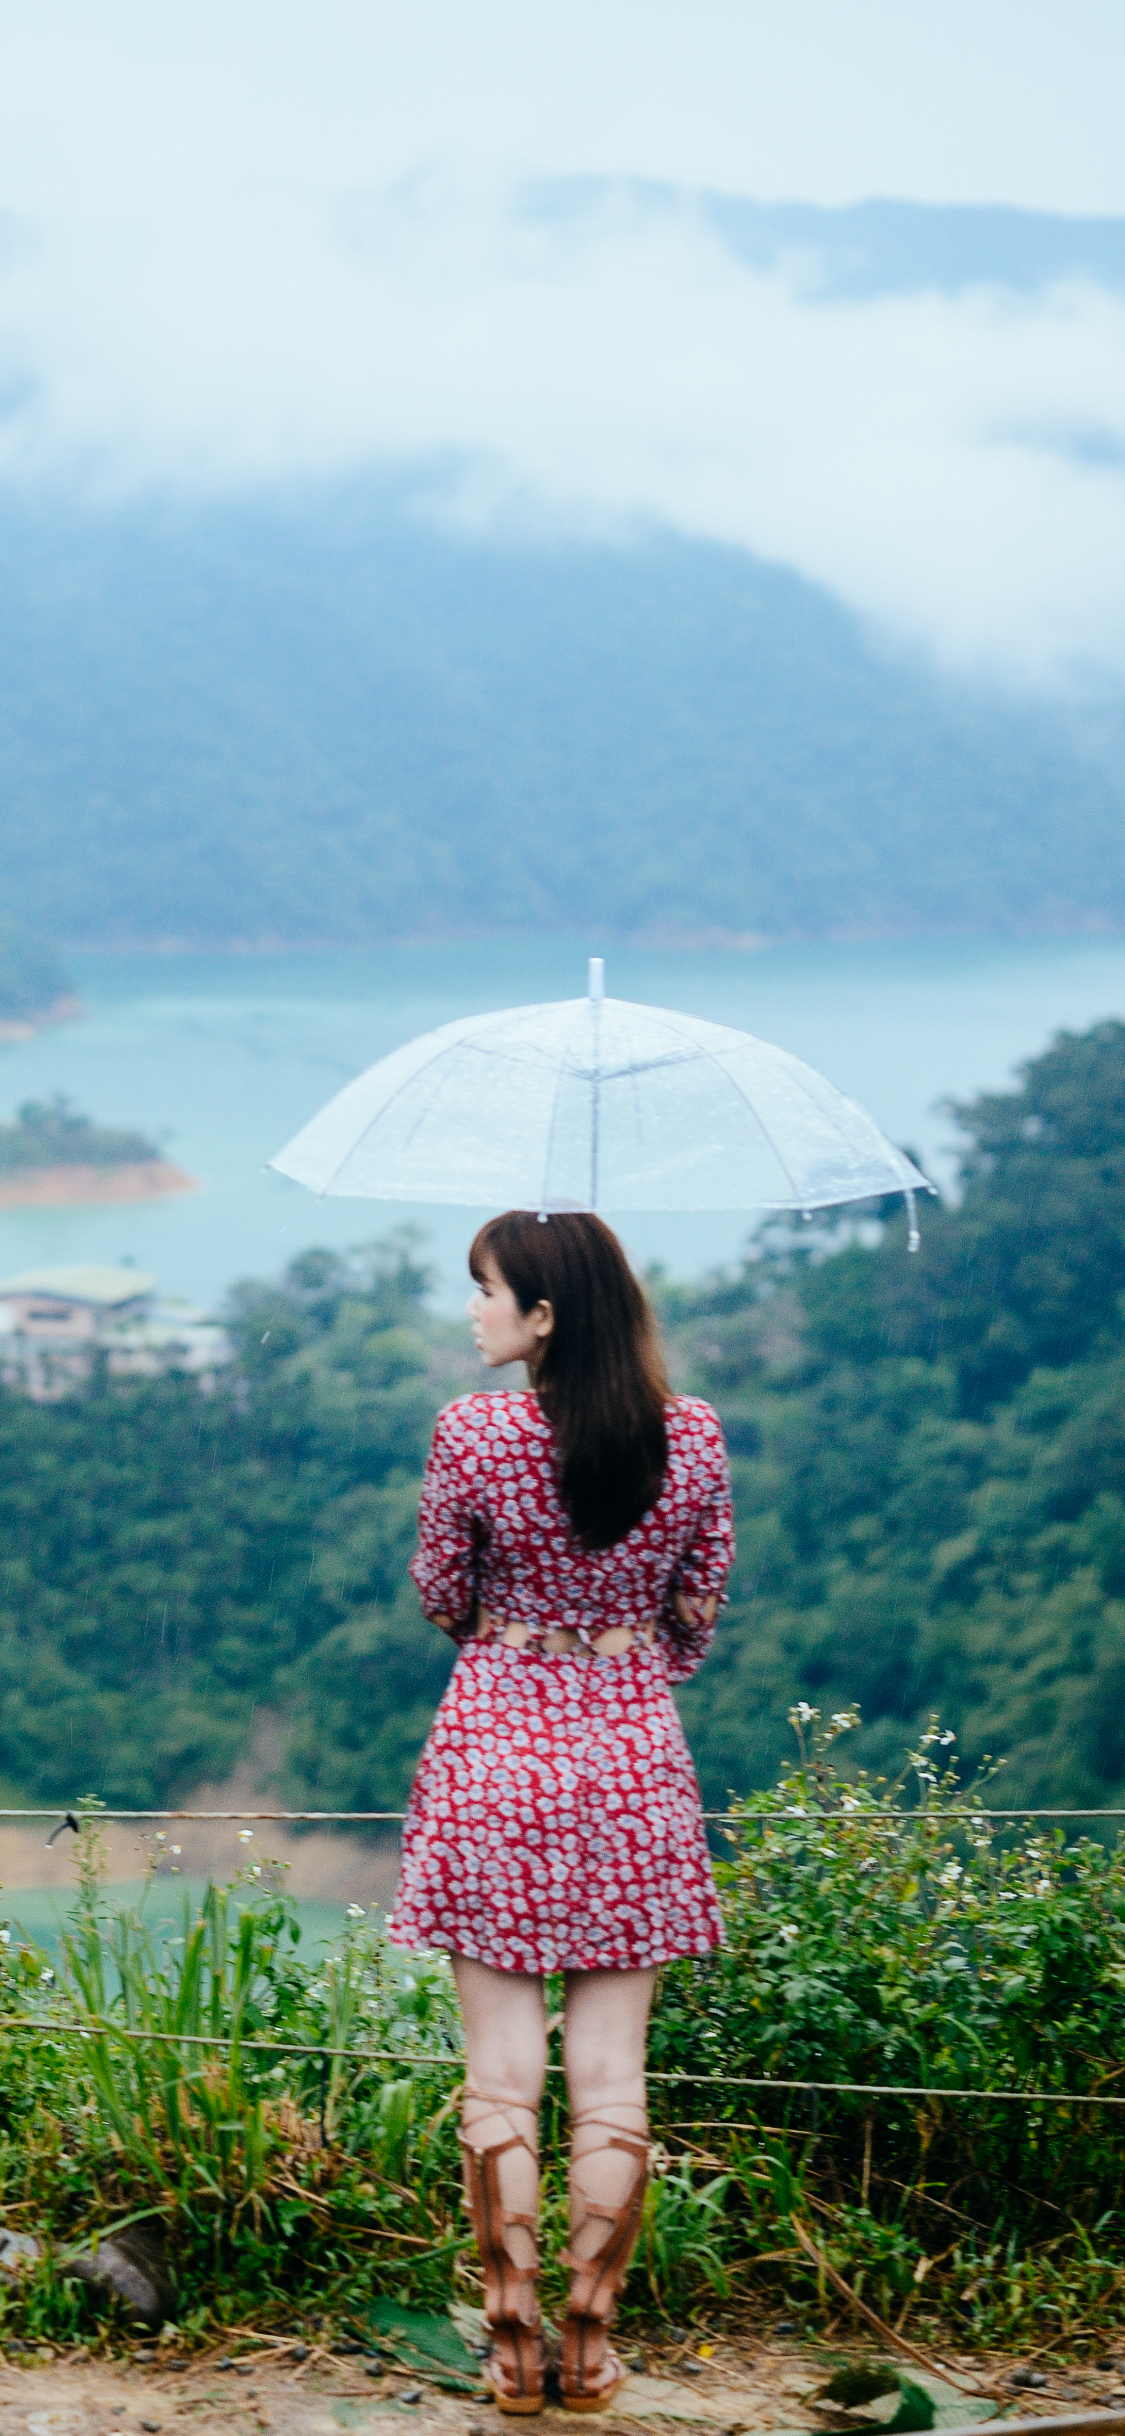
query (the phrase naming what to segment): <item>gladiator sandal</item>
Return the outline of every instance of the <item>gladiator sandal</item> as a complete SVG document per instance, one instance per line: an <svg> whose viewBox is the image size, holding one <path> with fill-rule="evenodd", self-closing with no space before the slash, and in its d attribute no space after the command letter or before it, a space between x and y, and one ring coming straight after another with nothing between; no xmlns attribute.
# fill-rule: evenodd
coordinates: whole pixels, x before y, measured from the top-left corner
<svg viewBox="0 0 1125 2436"><path fill-rule="evenodd" d="M502 2200L500 2162L510 2151L522 2148L538 2166L536 2151L522 2134L514 2131L510 2139L484 2147L475 2144L470 2129L460 2132L466 2197L484 2276L484 2318L494 2344L482 2371L502 2414L531 2415L544 2408L544 2351L539 2304L535 2288L538 2269L535 2215L506 2208ZM531 2113L532 2109L513 2109L509 2101L467 2091L466 2100L510 2121L510 2112ZM527 2230L531 2252L531 2263L520 2265L511 2248L508 2235L513 2227Z"/></svg>
<svg viewBox="0 0 1125 2436"><path fill-rule="evenodd" d="M606 2330L614 2319L616 2298L622 2289L639 2232L648 2172L648 2140L590 2112L573 2117L572 2132L586 2124L596 2124L610 2136L571 2165L572 2237L593 2217L606 2225L605 2236L589 2257L577 2257L572 2247L563 2252L563 2263L570 2269L571 2281L563 2329L560 2377L564 2408L571 2413L592 2413L607 2406L625 2378L624 2365L606 2342ZM635 2161L633 2183L624 2200L616 2206L589 2196L579 2180L579 2171L588 2158L606 2150L622 2151ZM574 2200L580 2203L581 2213L576 2215Z"/></svg>

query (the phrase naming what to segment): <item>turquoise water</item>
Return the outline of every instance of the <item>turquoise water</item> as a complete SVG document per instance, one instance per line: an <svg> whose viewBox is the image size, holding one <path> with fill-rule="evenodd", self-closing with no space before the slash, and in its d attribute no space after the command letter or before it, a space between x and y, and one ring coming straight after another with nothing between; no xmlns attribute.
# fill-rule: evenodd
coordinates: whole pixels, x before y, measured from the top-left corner
<svg viewBox="0 0 1125 2436"><path fill-rule="evenodd" d="M194 1915L206 1890L206 1879L186 1876L173 1880L164 1878L146 1888L144 1881L111 1883L104 1891L107 1908L120 1911L138 1907L151 1930L179 1934L185 1900ZM44 1888L8 1889L0 1898L0 1917L10 1922L14 1941L20 1932L51 1955L57 1954L61 1932L72 1906L74 1897ZM313 1950L323 1943L338 1945L342 1939L345 1921L345 1904L300 1898L295 1905L302 1930L302 1950Z"/></svg>
<svg viewBox="0 0 1125 2436"><path fill-rule="evenodd" d="M310 1242L345 1247L412 1220L424 1227L446 1305L461 1301L465 1250L481 1212L317 1200L264 1169L264 1162L345 1080L401 1042L456 1015L583 992L587 942L548 938L258 956L102 955L72 959L87 1018L0 1049L0 1118L28 1099L62 1089L97 1119L144 1127L198 1180L199 1191L157 1203L95 1210L0 1212L0 1276L32 1264L129 1258L156 1272L163 1287L212 1305L236 1277L270 1274ZM954 1129L938 1103L1005 1082L1016 1061L1041 1049L1055 1030L1125 1011L1125 939L794 945L756 953L609 949L606 984L614 995L672 1006L749 1029L801 1055L865 1105L895 1140L915 1146L940 1182L952 1173ZM635 1255L687 1275L735 1255L750 1221L729 1215L630 1217L623 1230Z"/></svg>

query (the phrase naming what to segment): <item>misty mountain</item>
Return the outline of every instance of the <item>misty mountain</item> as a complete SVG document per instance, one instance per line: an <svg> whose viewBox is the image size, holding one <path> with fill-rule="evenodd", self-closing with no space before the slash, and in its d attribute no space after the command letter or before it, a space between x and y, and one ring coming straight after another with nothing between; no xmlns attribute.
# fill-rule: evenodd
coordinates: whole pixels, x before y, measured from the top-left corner
<svg viewBox="0 0 1125 2436"><path fill-rule="evenodd" d="M888 654L825 590L731 549L649 532L621 541L487 540L441 527L404 494L372 482L278 497L79 510L58 500L0 514L0 787L6 911L70 942L339 941L532 925L638 937L852 935L1071 929L1125 924L1125 790L1114 754L1087 750L1070 714L1048 704L991 697Z"/></svg>

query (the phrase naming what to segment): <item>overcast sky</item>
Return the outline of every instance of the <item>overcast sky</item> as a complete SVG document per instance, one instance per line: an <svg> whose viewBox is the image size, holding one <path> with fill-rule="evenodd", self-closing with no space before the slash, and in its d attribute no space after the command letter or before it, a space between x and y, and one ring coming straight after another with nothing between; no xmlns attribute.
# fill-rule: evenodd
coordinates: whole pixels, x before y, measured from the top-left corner
<svg viewBox="0 0 1125 2436"><path fill-rule="evenodd" d="M757 271L738 260L697 200L701 191L842 205L872 196L1011 205L1070 215L1125 214L1125 6L1113 0L566 0L450 0L242 0L173 5L0 0L0 470L11 484L76 483L103 496L148 487L205 491L413 464L457 514L620 534L642 519L758 550L817 578L900 637L955 663L1054 685L1084 670L1125 676L1125 294L1086 278L1019 294L997 286L845 298L819 291L799 261ZM542 177L657 180L663 193L558 191L545 215L534 191Z"/></svg>

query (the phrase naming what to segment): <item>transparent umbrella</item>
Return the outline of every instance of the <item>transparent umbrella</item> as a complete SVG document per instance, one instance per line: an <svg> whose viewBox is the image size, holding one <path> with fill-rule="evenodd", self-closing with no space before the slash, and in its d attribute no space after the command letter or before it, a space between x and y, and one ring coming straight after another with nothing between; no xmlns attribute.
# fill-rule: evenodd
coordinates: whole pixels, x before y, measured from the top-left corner
<svg viewBox="0 0 1125 2436"><path fill-rule="evenodd" d="M591 959L587 997L461 1019L423 1035L382 1059L334 1096L268 1164L320 1195L555 1211L814 1210L895 1192L906 1195L914 1244L914 1193L928 1181L862 1109L801 1060L743 1031L675 1012L605 997L602 959Z"/></svg>

